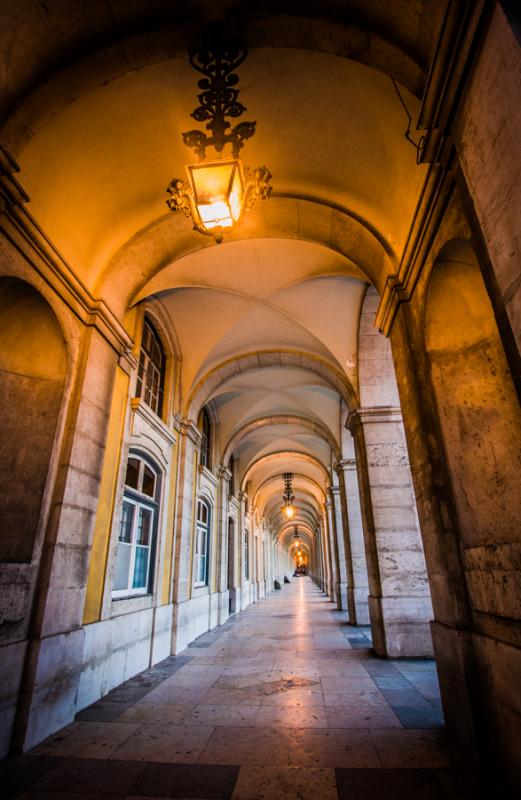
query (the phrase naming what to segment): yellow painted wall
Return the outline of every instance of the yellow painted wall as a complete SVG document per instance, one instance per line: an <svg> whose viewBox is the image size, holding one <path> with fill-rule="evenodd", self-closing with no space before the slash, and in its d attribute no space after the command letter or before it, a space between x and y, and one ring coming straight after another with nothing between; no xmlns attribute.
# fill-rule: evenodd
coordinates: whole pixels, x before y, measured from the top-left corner
<svg viewBox="0 0 521 800"><path fill-rule="evenodd" d="M97 514L90 560L83 620L84 625L100 619L110 540L111 527L119 468L121 448L127 403L129 376L118 367L116 375L111 407Z"/></svg>

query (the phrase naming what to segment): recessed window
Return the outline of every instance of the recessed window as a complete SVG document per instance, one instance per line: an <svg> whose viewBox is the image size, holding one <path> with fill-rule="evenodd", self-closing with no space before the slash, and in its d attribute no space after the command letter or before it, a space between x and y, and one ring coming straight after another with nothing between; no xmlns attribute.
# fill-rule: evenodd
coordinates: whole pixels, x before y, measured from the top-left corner
<svg viewBox="0 0 521 800"><path fill-rule="evenodd" d="M202 434L200 464L209 469L211 468L211 424L209 415L206 409L203 409L201 413L200 422L200 427Z"/></svg>
<svg viewBox="0 0 521 800"><path fill-rule="evenodd" d="M147 462L137 456L131 455L127 462L124 497L122 507L116 557L116 564L113 588L113 597L121 597L149 593L152 580L152 561L154 548L158 503L158 474Z"/></svg>
<svg viewBox="0 0 521 800"><path fill-rule="evenodd" d="M161 415L163 395L165 360L164 352L159 338L153 326L145 316L140 352L136 390L136 396L141 398L156 414Z"/></svg>
<svg viewBox="0 0 521 800"><path fill-rule="evenodd" d="M195 586L203 586L208 585L209 565L210 529L211 519L211 510L209 504L203 500L199 500L197 506L196 538L195 547L194 582Z"/></svg>

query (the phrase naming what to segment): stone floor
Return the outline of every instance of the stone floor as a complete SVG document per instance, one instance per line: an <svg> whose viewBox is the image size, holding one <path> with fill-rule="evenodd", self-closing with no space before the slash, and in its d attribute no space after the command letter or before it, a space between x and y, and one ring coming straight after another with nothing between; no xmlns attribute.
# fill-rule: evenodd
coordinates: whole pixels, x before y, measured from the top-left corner
<svg viewBox="0 0 521 800"><path fill-rule="evenodd" d="M182 798L252 800L291 798L318 800L438 800L509 796L492 776L476 769L445 736L434 661L384 661L371 656L368 630L349 627L309 578L295 578L291 584L233 618L226 625L201 637L180 656L171 658L135 677L77 716L76 721L24 756L7 760L0 771L0 794L32 800L89 800L93 798Z"/></svg>

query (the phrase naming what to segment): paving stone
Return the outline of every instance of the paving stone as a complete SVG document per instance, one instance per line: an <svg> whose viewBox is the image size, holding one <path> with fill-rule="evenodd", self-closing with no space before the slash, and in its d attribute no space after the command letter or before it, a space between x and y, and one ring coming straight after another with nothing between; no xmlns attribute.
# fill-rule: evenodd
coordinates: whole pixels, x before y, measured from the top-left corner
<svg viewBox="0 0 521 800"><path fill-rule="evenodd" d="M195 765L175 764L149 764L144 770L132 787L132 795L141 797L145 796L156 797L181 798L206 798L214 800L227 800L231 797L239 772L239 767L199 764Z"/></svg>
<svg viewBox="0 0 521 800"><path fill-rule="evenodd" d="M48 792L69 792L85 794L124 795L128 793L133 784L146 766L141 763L113 760L104 761L73 758L75 759L55 759L55 766L44 775L32 786L32 790Z"/></svg>
<svg viewBox="0 0 521 800"><path fill-rule="evenodd" d="M448 800L446 793L436 776L431 770L418 770L412 769L404 770L388 769L382 770L364 769L345 769L337 768L336 773L339 800L374 800L379 797L389 800Z"/></svg>

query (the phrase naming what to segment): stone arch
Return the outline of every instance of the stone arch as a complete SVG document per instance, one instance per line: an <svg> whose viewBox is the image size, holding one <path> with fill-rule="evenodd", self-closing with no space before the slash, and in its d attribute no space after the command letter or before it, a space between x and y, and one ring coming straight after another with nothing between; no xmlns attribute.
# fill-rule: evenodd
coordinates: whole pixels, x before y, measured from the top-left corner
<svg viewBox="0 0 521 800"><path fill-rule="evenodd" d="M107 16L108 28L96 31L84 17L83 30L94 34L80 43L74 40L82 26L80 9L80 28L71 28L71 38L67 39L61 30L57 36L49 36L46 57L42 52L32 61L33 73L23 70L21 83L17 86L16 75L10 75L10 91L6 93L2 117L8 121L2 132L2 138L15 156L35 131L63 107L78 97L115 78L169 58L186 57L187 49L197 45L201 40L203 22L200 18L172 23L170 16L151 31L144 1L141 10L136 2L134 23L125 22L126 35L122 36L120 26ZM375 27L371 13L365 16L359 5L356 10L357 19L350 22L321 19L311 9L305 18L288 13L281 8L279 14L264 13L232 18L232 29L251 47L277 47L302 49L332 54L357 61L394 78L419 97L426 77L425 64L428 60L411 40L407 29L380 9L381 19ZM70 53L82 53L76 60L71 60Z"/></svg>
<svg viewBox="0 0 521 800"><path fill-rule="evenodd" d="M518 538L518 511L521 506L521 412L490 302L474 251L467 241L457 239L446 243L439 253L430 276L425 299L424 338L434 395L456 506L460 532L464 547L484 546L492 541L500 546ZM494 606L501 602L503 617L513 613L506 598L499 599L497 586L490 597L481 601Z"/></svg>
<svg viewBox="0 0 521 800"><path fill-rule="evenodd" d="M17 278L3 277L0 281L0 309L2 320L0 331L0 378L3 401L3 434L0 440L0 480L2 487L2 536L0 540L0 562L27 563L31 561L37 537L44 494L52 458L68 369L67 351L62 329L54 312L48 302L33 286Z"/></svg>
<svg viewBox="0 0 521 800"><path fill-rule="evenodd" d="M272 415L252 420L233 432L230 438L224 448L222 459L224 464L227 464L229 458L233 452L238 446L251 432L256 431L262 428L277 425L298 425L315 433L329 444L337 460L340 452L339 446L330 430L326 426L319 422L302 416L292 415Z"/></svg>
<svg viewBox="0 0 521 800"><path fill-rule="evenodd" d="M329 485L330 479L329 472L319 459L307 453L303 453L299 451L286 451L280 452L275 452L267 454L251 461L246 468L241 483L241 490L244 491L252 473L253 469L270 460L278 459L282 455L288 455L295 460L314 465L323 474L325 483Z"/></svg>
<svg viewBox="0 0 521 800"><path fill-rule="evenodd" d="M354 408L356 404L356 394L351 384L343 373L324 359L312 354L299 351L281 350L267 350L254 353L246 353L227 360L210 370L207 374L203 376L193 389L187 401L185 408L185 417L189 419L195 419L201 407L210 400L216 389L229 377L245 372L261 368L277 366L299 368L313 373L321 377L338 392L345 401L349 408Z"/></svg>
<svg viewBox="0 0 521 800"><path fill-rule="evenodd" d="M221 247L226 247L227 243L247 238L269 238L296 239L322 245L344 256L362 272L380 291L383 287L388 275L395 272L398 265L396 256L368 222L348 209L329 205L318 199L279 195L270 198L269 203L258 204L250 210L236 230L230 233ZM123 317L129 307L143 299L144 289L151 279L186 255L195 252L193 234L184 218L178 218L170 213L153 222L135 235L114 254L99 277L95 289L96 294L104 297L115 313ZM201 237L195 250L203 250L214 245Z"/></svg>
<svg viewBox="0 0 521 800"><path fill-rule="evenodd" d="M319 483L309 476L299 472L294 472L294 478L301 478L313 485L322 496L322 501L325 502L326 498L324 490ZM271 482L280 481L280 477L277 475L273 475L262 481L257 488L253 500L253 505L257 506L257 498L262 489L266 487Z"/></svg>

